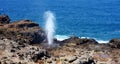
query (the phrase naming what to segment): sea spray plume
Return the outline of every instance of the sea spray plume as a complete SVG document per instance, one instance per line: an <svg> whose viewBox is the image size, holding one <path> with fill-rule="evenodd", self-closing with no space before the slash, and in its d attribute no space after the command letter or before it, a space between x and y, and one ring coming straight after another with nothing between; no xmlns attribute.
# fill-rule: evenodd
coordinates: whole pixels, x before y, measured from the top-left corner
<svg viewBox="0 0 120 64"><path fill-rule="evenodd" d="M55 31L55 27L54 24L55 20L56 20L54 15L51 11L47 11L47 13L46 11L44 15L46 23L45 24L45 30L47 37L48 44L51 45L53 44L53 40Z"/></svg>

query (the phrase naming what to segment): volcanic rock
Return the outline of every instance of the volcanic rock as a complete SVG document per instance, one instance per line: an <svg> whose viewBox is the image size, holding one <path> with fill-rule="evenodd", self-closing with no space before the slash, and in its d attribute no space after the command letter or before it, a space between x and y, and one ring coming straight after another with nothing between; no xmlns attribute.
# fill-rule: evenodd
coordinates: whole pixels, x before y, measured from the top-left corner
<svg viewBox="0 0 120 64"><path fill-rule="evenodd" d="M64 40L61 42L68 43L74 43L76 45L89 44L98 44L98 42L93 39L83 38L75 37L71 37L71 38Z"/></svg>
<svg viewBox="0 0 120 64"><path fill-rule="evenodd" d="M5 38L13 40L17 42L27 43L30 44L39 43L43 42L43 41L45 38L45 34L41 27L40 28L38 24L33 22L29 20L22 20L20 21L14 22L7 24L6 24L2 26L0 26L0 36L1 38Z"/></svg>
<svg viewBox="0 0 120 64"><path fill-rule="evenodd" d="M118 38L114 39L113 39L109 41L109 45L113 48L119 48L120 50L120 39Z"/></svg>
<svg viewBox="0 0 120 64"><path fill-rule="evenodd" d="M22 20L14 22L9 23L9 17L4 15L5 16L0 16L0 19L4 17L5 18L4 20L0 20L0 64L101 64L99 63L108 64L120 64L120 39L114 39L110 40L110 43L106 44L99 44L96 40L87 38L82 38L76 37L74 36L62 41L58 41L57 39L54 39L54 44L51 46L46 45L47 41L45 38L46 36L43 30L39 25L40 24L35 23L30 20ZM40 43L42 44L39 44Z"/></svg>
<svg viewBox="0 0 120 64"><path fill-rule="evenodd" d="M26 44L25 43L25 47L20 47L20 49L18 49L16 48L20 46L17 42L11 41L13 40L3 39L5 40L0 40L0 48L1 46L0 51L0 60L1 64L13 64L13 63L17 64L21 63L22 64L27 64L25 63L30 64L34 64L35 61L36 63L36 61L41 59L42 57L46 57L46 59L48 55L49 55L46 50L42 49L39 48L39 47Z"/></svg>
<svg viewBox="0 0 120 64"><path fill-rule="evenodd" d="M10 17L9 19L8 15L0 15L0 24L6 24L10 23Z"/></svg>

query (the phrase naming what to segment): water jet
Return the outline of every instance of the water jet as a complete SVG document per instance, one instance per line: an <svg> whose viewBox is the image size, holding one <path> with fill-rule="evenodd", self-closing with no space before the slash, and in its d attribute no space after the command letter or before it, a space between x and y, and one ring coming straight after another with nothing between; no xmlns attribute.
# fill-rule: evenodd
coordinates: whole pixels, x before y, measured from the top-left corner
<svg viewBox="0 0 120 64"><path fill-rule="evenodd" d="M48 45L52 45L53 43L54 36L55 32L55 24L54 23L56 20L54 15L53 12L49 11L47 11L44 13L45 23L46 21L45 26L45 31L47 38Z"/></svg>

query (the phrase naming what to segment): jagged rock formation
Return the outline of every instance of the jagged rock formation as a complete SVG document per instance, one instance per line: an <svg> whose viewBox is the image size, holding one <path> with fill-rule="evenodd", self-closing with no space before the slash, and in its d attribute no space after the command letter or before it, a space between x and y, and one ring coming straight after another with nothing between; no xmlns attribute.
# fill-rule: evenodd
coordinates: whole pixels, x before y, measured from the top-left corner
<svg viewBox="0 0 120 64"><path fill-rule="evenodd" d="M4 18L0 18L1 21L0 22L5 24L1 24L0 29L0 36L1 38L5 38L13 40L19 42L20 41L24 43L34 44L35 43L39 43L43 42L43 41L45 38L45 34L41 27L39 26L40 25L29 20L22 20L15 22L11 22L13 23L6 22L9 20L3 21L5 20L1 20ZM2 14L2 17L9 18L8 16L3 16Z"/></svg>

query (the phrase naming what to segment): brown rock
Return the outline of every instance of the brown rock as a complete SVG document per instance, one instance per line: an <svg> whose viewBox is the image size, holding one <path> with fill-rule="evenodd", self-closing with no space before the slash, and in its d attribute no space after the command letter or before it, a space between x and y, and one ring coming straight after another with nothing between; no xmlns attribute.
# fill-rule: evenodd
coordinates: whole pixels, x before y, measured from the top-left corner
<svg viewBox="0 0 120 64"><path fill-rule="evenodd" d="M13 40L18 42L19 40L19 42L32 44L35 43L39 43L43 42L43 41L45 38L45 34L41 27L38 26L40 25L29 20L22 20L20 21L15 22L8 24L6 24L0 27L0 36L3 38L5 38Z"/></svg>
<svg viewBox="0 0 120 64"><path fill-rule="evenodd" d="M32 27L39 26L39 24L35 23L30 20L20 20L22 21L15 22L5 25L4 26L4 27L9 28L28 28Z"/></svg>
<svg viewBox="0 0 120 64"><path fill-rule="evenodd" d="M113 39L109 41L109 45L113 48L119 48L120 50L120 39L118 38L114 39Z"/></svg>

